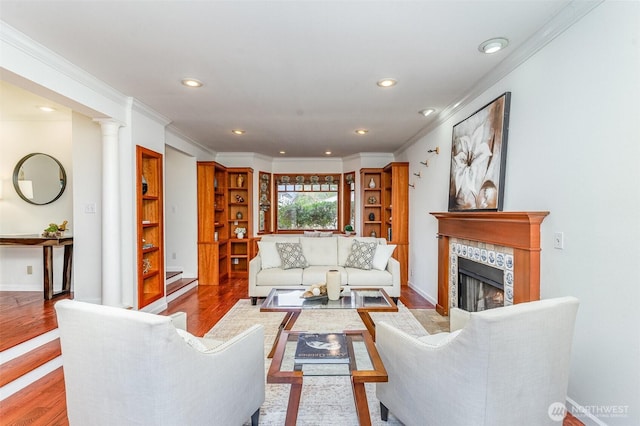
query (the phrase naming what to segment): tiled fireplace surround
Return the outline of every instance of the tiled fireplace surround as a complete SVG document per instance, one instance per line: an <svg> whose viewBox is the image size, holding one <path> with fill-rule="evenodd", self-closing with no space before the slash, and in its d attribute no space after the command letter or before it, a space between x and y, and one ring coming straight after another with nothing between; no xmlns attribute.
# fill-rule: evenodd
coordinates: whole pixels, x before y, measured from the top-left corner
<svg viewBox="0 0 640 426"><path fill-rule="evenodd" d="M540 298L540 225L549 212L448 212L444 213L430 213L438 219L438 302L435 309L442 315L448 315L449 309L457 305L457 293L458 257L462 257L500 269L504 271L504 287L505 305L535 300Z"/></svg>

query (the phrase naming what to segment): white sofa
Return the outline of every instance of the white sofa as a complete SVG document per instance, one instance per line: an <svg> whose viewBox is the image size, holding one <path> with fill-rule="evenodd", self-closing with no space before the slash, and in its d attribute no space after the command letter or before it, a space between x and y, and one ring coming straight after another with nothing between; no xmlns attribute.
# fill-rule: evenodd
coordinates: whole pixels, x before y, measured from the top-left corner
<svg viewBox="0 0 640 426"><path fill-rule="evenodd" d="M384 250L384 246L391 249L384 238L335 236L327 237L311 237L274 234L263 236L258 244L260 249L257 255L249 262L249 295L252 299L252 303L256 304L258 297L266 297L272 288L305 287L326 281L326 272L333 269L340 271L342 286L347 287L360 287L383 288L389 296L397 300L401 293L400 280L400 266L398 261L390 256L389 250ZM379 266L385 263L382 270L373 267L369 270L345 266L354 241L363 242L375 242L382 247L376 254L375 262ZM276 242L287 242L300 243L304 255L308 263L307 267L303 268L283 269L279 259L276 246Z"/></svg>

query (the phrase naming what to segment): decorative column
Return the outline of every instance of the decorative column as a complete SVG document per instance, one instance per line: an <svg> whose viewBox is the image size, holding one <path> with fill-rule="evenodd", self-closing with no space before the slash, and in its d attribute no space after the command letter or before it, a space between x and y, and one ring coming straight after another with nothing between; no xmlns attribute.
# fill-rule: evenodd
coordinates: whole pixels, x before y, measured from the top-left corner
<svg viewBox="0 0 640 426"><path fill-rule="evenodd" d="M121 227L120 218L121 214L119 192L119 129L123 124L111 119L96 119L101 126L103 147L102 154L102 290L102 304L112 306L122 306L122 268L120 256L120 241Z"/></svg>

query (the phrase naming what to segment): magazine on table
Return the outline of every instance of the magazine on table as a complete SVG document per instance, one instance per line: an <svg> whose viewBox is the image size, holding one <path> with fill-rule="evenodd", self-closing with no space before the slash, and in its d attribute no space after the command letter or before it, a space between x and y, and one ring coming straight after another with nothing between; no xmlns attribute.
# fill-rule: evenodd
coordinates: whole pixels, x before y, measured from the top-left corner
<svg viewBox="0 0 640 426"><path fill-rule="evenodd" d="M294 362L298 364L309 363L317 363L321 364L328 363L349 363L349 358L345 334L341 333L305 333L299 335L296 349Z"/></svg>

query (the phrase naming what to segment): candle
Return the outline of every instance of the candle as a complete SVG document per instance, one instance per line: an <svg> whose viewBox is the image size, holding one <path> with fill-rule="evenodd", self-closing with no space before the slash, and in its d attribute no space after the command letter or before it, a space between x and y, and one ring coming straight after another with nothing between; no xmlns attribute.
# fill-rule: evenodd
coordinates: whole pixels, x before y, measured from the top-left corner
<svg viewBox="0 0 640 426"><path fill-rule="evenodd" d="M326 275L327 293L329 300L337 300L340 298L341 276L340 272L337 270L329 270Z"/></svg>

